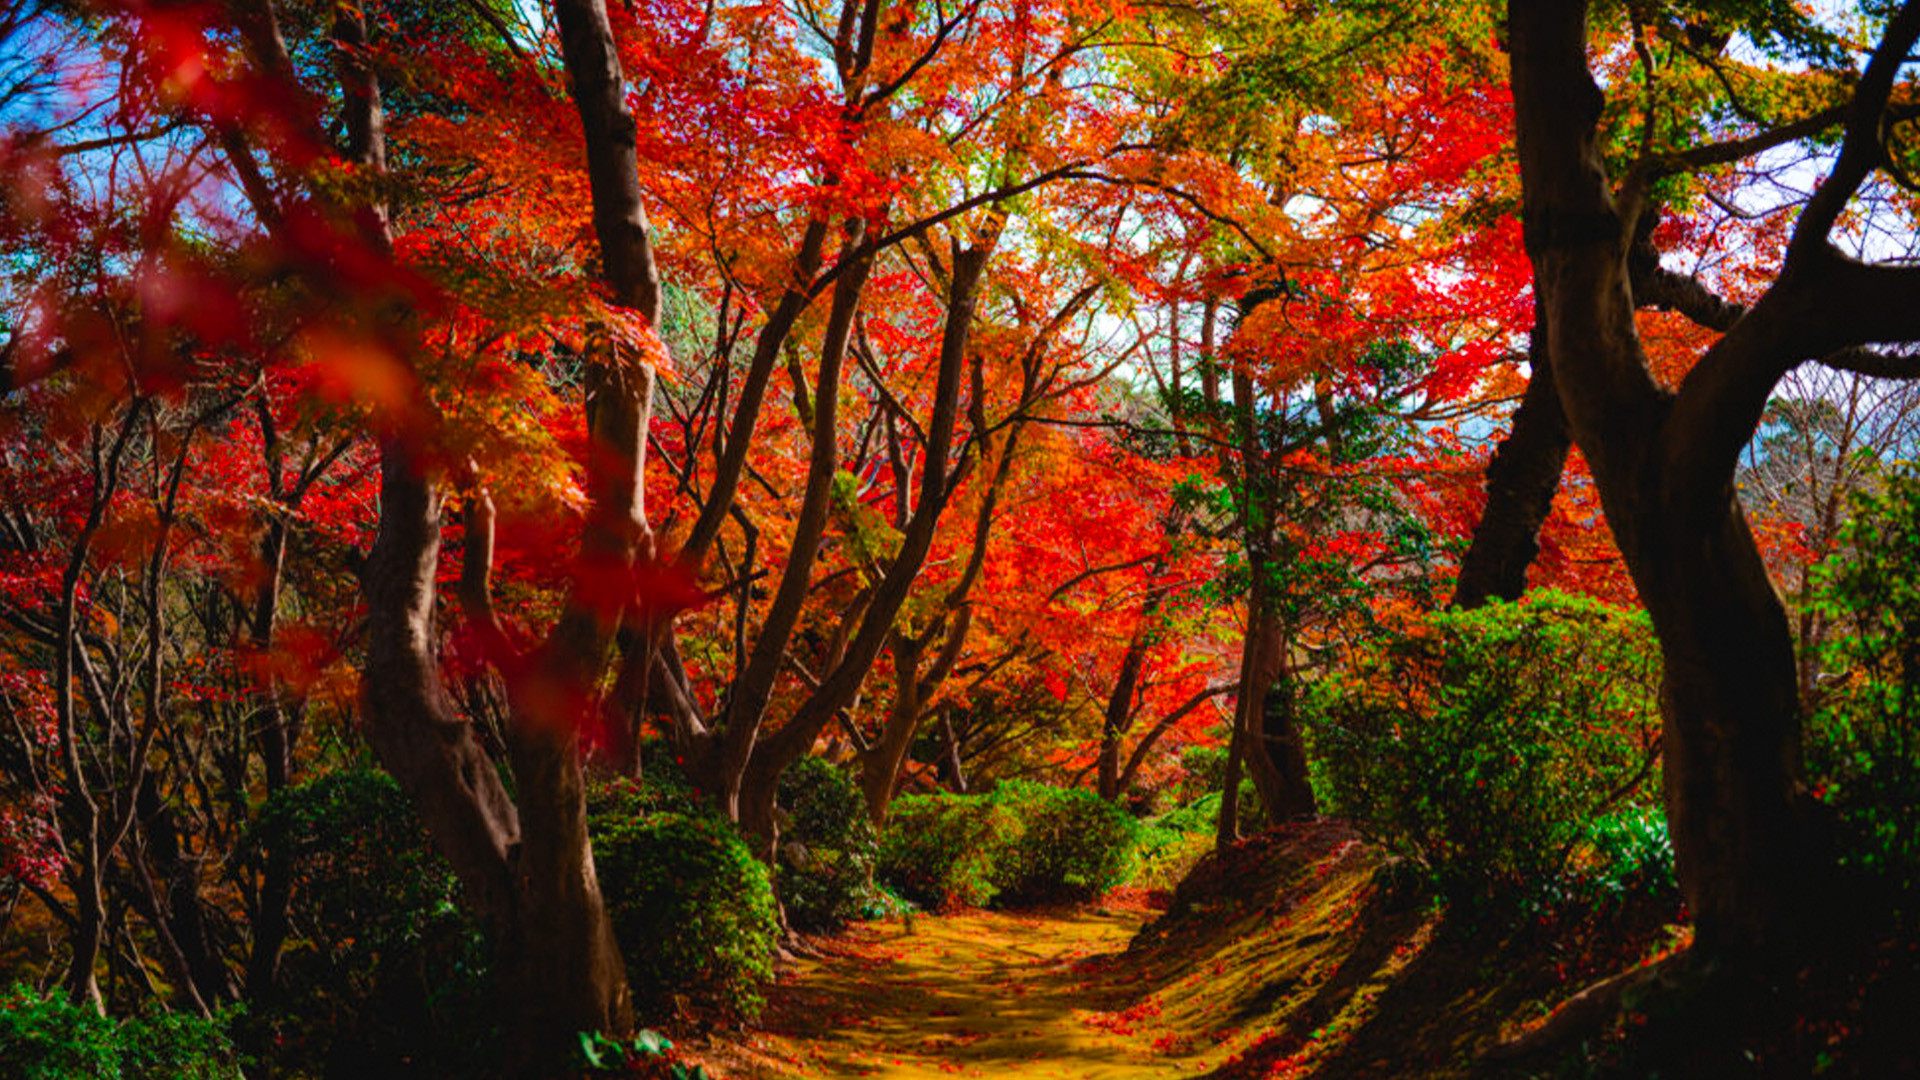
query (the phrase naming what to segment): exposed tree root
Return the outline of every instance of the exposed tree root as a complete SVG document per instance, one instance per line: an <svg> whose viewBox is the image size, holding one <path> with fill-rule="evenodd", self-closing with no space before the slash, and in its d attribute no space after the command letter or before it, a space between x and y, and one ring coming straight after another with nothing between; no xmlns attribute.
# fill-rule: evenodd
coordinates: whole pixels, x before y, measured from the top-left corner
<svg viewBox="0 0 1920 1080"><path fill-rule="evenodd" d="M1606 1029L1623 1013L1651 997L1685 996L1694 992L1712 976L1712 965L1704 965L1692 950L1685 950L1645 965L1629 969L1588 986L1561 1005L1543 1023L1485 1052L1487 1062L1504 1064L1553 1056Z"/></svg>

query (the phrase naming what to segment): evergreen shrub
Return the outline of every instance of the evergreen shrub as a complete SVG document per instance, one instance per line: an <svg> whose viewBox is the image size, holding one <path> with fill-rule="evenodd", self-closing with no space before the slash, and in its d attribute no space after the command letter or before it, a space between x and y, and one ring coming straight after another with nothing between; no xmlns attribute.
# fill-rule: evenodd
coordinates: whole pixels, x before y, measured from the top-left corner
<svg viewBox="0 0 1920 1080"><path fill-rule="evenodd" d="M237 865L259 872L274 852L291 861L290 923L293 929L280 961L280 997L252 1012L240 1025L247 1046L273 1044L276 1057L309 1069L360 1072L398 1068L404 1061L449 1075L470 1073L488 1060L497 1026L492 1015L488 947L478 926L459 904L458 882L395 780L373 767L357 766L326 773L281 792L265 804L238 848Z"/></svg>
<svg viewBox="0 0 1920 1080"><path fill-rule="evenodd" d="M833 930L871 913L880 902L872 884L879 840L861 792L844 771L821 758L806 757L790 766L781 777L778 798L786 813L777 881L779 894L791 926L810 931Z"/></svg>
<svg viewBox="0 0 1920 1080"><path fill-rule="evenodd" d="M115 1021L84 1005L76 1005L62 992L45 993L18 984L0 995L0 1078L12 1080L239 1080L241 1063L226 1030L230 1015L208 1019L195 1015L163 1013Z"/></svg>
<svg viewBox="0 0 1920 1080"><path fill-rule="evenodd" d="M1670 851L1663 838L1633 846L1599 825L1603 818L1640 821L1658 813L1659 654L1646 617L1554 591L1535 591L1516 603L1435 613L1360 656L1350 669L1319 681L1308 696L1308 731L1317 792L1324 805L1391 849L1419 860L1450 894L1512 896L1577 887L1581 877L1622 880L1637 873L1670 880ZM1636 859L1634 870L1607 861Z"/></svg>
<svg viewBox="0 0 1920 1080"><path fill-rule="evenodd" d="M636 1001L643 1011L659 1015L675 1008L677 996L702 1006L746 1018L755 1016L764 1003L763 990L772 977L772 957L779 933L770 875L729 823L709 815L646 810L644 795L629 786L598 791L591 804L590 831L599 879Z"/></svg>
<svg viewBox="0 0 1920 1080"><path fill-rule="evenodd" d="M1022 781L1004 781L986 795L939 794L896 798L882 834L878 871L882 880L909 900L927 907L999 905L1006 906L1095 897L1126 881L1141 829L1128 813L1089 792Z"/></svg>

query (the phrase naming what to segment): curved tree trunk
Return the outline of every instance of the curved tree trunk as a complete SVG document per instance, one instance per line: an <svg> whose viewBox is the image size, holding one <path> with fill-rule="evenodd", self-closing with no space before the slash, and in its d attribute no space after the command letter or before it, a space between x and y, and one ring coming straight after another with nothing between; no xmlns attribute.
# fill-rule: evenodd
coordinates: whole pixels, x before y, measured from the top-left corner
<svg viewBox="0 0 1920 1080"><path fill-rule="evenodd" d="M1594 474L1608 521L1660 638L1665 668L1663 727L1667 808L1681 886L1696 923L1696 944L1703 955L1739 963L1776 957L1800 935L1826 866L1799 775L1800 716L1790 627L1735 496L1733 473L1779 379L1796 364L1852 345L1920 339L1920 274L1910 268L1866 266L1838 254L1828 238L1844 207L1879 159L1878 133L1895 74L1920 36L1920 4L1908 3L1892 19L1848 106L1843 150L1801 214L1777 280L1751 308L1736 312L1725 335L1705 353L1675 393L1661 388L1650 375L1635 327L1629 253L1656 165L1632 172L1616 197L1607 181L1597 130L1604 100L1587 67L1587 9L1582 0L1514 0L1508 10L1525 229L1562 407Z"/></svg>
<svg viewBox="0 0 1920 1080"><path fill-rule="evenodd" d="M1149 641L1144 623L1130 641L1121 663L1103 717L1102 737L1097 760L1097 793L1104 801L1117 802L1121 795L1121 752L1125 734L1131 725ZM1150 617L1154 602L1150 599L1145 617Z"/></svg>
<svg viewBox="0 0 1920 1080"><path fill-rule="evenodd" d="M1318 814L1317 802L1311 786L1303 734L1297 717L1295 689L1283 655L1281 666L1263 698L1261 713L1260 745L1285 783L1268 807L1269 820L1275 823L1313 818Z"/></svg>
<svg viewBox="0 0 1920 1080"><path fill-rule="evenodd" d="M434 619L441 511L434 478L423 470L418 431L404 431L382 444L379 533L362 575L369 612L363 702L369 741L412 799L495 937L503 988L514 999L514 1070L536 1075L554 1068L578 1031L630 1031L632 1014L625 974L600 895L587 838L575 715L560 703L597 678L620 611L576 592L524 685L517 687L509 739L516 791L510 798L471 725L460 717L440 680ZM652 372L612 356L589 371L586 403L593 456L588 469L589 519L583 532L581 565L589 576L619 569L648 545L639 476ZM372 172L384 171L384 120L378 84L364 57L365 28L358 15L343 9L336 22L351 155ZM646 247L634 255L630 236L624 248L602 252L606 270L626 292L619 299L658 298ZM358 215L369 244L383 251L391 247L383 207ZM596 198L595 221L603 237L621 227ZM621 93L615 62L612 86L598 88L616 97ZM589 161L603 167L603 157L590 144ZM627 150L631 169L631 118L627 118Z"/></svg>
<svg viewBox="0 0 1920 1080"><path fill-rule="evenodd" d="M953 248L938 373L929 420L919 496L898 551L873 593L844 652L781 730L756 740L737 783L736 820L762 855L769 858L777 847L778 831L774 808L779 777L786 767L806 755L829 723L855 700L874 662L895 633L895 622L930 552L937 522L949 501L960 473L950 467L969 337L982 278L998 237L997 231L975 237L975 247Z"/></svg>
<svg viewBox="0 0 1920 1080"><path fill-rule="evenodd" d="M1264 598L1254 597L1255 611L1243 653L1236 724L1244 734L1241 739L1244 764L1258 792L1267 822L1272 825L1315 815L1317 808L1309 780L1303 740L1293 713L1290 692L1282 683L1286 661L1286 638L1283 628L1267 613Z"/></svg>

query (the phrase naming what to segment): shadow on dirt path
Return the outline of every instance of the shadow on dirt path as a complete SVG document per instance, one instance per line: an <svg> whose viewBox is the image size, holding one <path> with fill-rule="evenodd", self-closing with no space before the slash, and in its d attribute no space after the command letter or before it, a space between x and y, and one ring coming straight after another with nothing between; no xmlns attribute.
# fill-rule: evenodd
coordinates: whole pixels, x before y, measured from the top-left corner
<svg viewBox="0 0 1920 1080"><path fill-rule="evenodd" d="M813 943L819 954L791 965L768 995L769 1008L756 1029L712 1039L700 1057L729 1080L860 1077L914 1080L951 1076L1123 1080L1205 1076L1220 1080L1354 1080L1393 1077L1465 1078L1488 1075L1482 1055L1597 977L1674 946L1658 920L1624 935L1606 919L1591 927L1531 924L1501 930L1473 920L1447 919L1393 862L1335 821L1291 826L1209 857L1182 885L1163 915L1113 904L1006 913L976 911L867 924Z"/></svg>
<svg viewBox="0 0 1920 1080"><path fill-rule="evenodd" d="M775 990L755 1048L760 1061L731 1063L732 1075L913 1078L957 1076L1085 1078L1089 1080L1190 1076L1206 1069L1199 1055L1167 1055L1134 1028L1125 1012L1100 1009L1113 995L1101 992L1095 967L1121 954L1150 913L1092 907L1017 914L978 912L867 924L821 944L822 956L799 962Z"/></svg>

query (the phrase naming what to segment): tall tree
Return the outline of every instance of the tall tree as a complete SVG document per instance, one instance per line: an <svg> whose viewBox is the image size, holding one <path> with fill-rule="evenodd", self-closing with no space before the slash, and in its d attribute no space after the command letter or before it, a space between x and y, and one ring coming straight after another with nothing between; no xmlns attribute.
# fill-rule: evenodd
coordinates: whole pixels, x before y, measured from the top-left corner
<svg viewBox="0 0 1920 1080"><path fill-rule="evenodd" d="M1656 626L1665 662L1664 731L1666 799L1682 887L1695 918L1701 955L1751 960L1792 943L1821 878L1822 856L1798 773L1800 716L1790 627L1734 490L1735 468L1780 379L1799 363L1822 358L1898 373L1905 365L1886 355L1839 350L1920 339L1920 271L1854 260L1834 247L1834 231L1855 195L1899 150L1901 112L1888 110L1920 28L1920 4L1905 4L1889 19L1867 66L1850 88L1840 152L1798 217L1777 276L1671 391L1654 378L1634 317L1631 258L1651 185L1676 159L1652 153L1614 184L1600 133L1606 99L1589 66L1589 12L1583 0L1513 2L1508 15L1525 234L1559 402L1598 485L1609 525ZM1759 135L1695 149L1696 156L1735 161L1780 141Z"/></svg>

